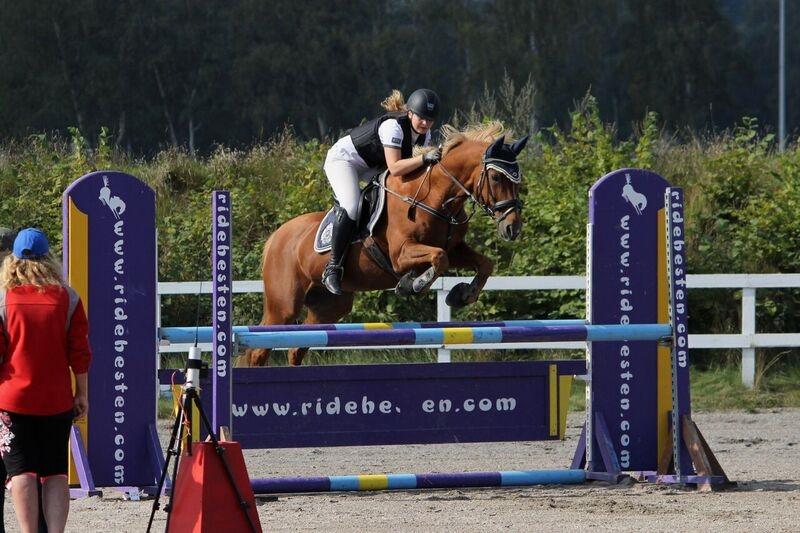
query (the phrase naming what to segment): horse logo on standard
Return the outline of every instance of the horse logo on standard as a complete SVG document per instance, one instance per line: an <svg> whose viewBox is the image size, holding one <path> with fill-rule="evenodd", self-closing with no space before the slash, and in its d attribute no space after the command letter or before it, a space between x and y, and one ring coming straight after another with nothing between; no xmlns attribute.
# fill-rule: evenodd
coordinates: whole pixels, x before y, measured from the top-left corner
<svg viewBox="0 0 800 533"><path fill-rule="evenodd" d="M635 191L631 182L630 174L625 174L626 183L623 187L621 196L632 205L637 214L641 215L647 205L647 199L645 195Z"/></svg>
<svg viewBox="0 0 800 533"><path fill-rule="evenodd" d="M103 186L100 190L99 200L103 204L109 207L116 219L119 220L122 213L124 213L126 206L125 202L119 196L112 196L108 181L108 177L103 175Z"/></svg>

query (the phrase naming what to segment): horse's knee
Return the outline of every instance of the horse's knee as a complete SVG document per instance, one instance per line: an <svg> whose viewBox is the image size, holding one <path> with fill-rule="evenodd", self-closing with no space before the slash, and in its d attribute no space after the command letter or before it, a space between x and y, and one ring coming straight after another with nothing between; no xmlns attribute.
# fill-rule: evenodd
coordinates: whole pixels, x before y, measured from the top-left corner
<svg viewBox="0 0 800 533"><path fill-rule="evenodd" d="M307 348L294 348L288 350L287 355L289 365L294 366L298 366L302 365L303 359L308 350Z"/></svg>
<svg viewBox="0 0 800 533"><path fill-rule="evenodd" d="M249 366L254 367L267 366L269 358L270 350L264 349L253 349L248 352L248 360Z"/></svg>
<svg viewBox="0 0 800 533"><path fill-rule="evenodd" d="M440 250L433 254L432 261L432 265L435 269L438 276L442 274L449 268L449 259L447 254L444 250Z"/></svg>

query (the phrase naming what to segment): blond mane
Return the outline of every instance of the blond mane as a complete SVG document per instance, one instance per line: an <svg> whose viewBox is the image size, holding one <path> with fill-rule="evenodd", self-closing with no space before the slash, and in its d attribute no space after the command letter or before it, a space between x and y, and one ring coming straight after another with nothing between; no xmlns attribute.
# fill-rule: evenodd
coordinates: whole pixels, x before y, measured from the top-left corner
<svg viewBox="0 0 800 533"><path fill-rule="evenodd" d="M450 124L443 125L440 131L442 142L443 155L447 154L449 150L468 140L483 142L491 142L498 138L503 133L510 134L510 132L505 132L504 126L498 121L492 121L487 123L471 124L462 129L458 129Z"/></svg>

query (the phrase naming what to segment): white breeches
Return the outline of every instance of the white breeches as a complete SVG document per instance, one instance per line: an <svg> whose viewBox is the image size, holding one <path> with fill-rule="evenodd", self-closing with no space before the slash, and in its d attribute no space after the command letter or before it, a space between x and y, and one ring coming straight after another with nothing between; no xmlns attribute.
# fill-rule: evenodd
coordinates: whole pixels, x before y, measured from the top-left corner
<svg viewBox="0 0 800 533"><path fill-rule="evenodd" d="M360 193L359 178L359 168L349 162L330 158L326 158L324 166L324 170L335 196L341 207L345 209L349 218L354 221L357 219L358 214Z"/></svg>

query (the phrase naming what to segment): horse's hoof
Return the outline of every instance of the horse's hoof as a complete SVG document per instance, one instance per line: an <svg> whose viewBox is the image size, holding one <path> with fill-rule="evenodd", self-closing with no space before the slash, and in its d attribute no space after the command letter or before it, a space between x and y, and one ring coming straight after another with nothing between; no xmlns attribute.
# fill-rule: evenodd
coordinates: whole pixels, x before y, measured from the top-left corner
<svg viewBox="0 0 800 533"><path fill-rule="evenodd" d="M415 294L413 284L415 277L414 272L408 272L402 276L397 285L395 289L396 294L403 297L407 297Z"/></svg>
<svg viewBox="0 0 800 533"><path fill-rule="evenodd" d="M472 302L473 293L472 286L467 283L459 283L452 288L448 293L446 299L446 304L451 307L456 308L464 307L465 306Z"/></svg>

